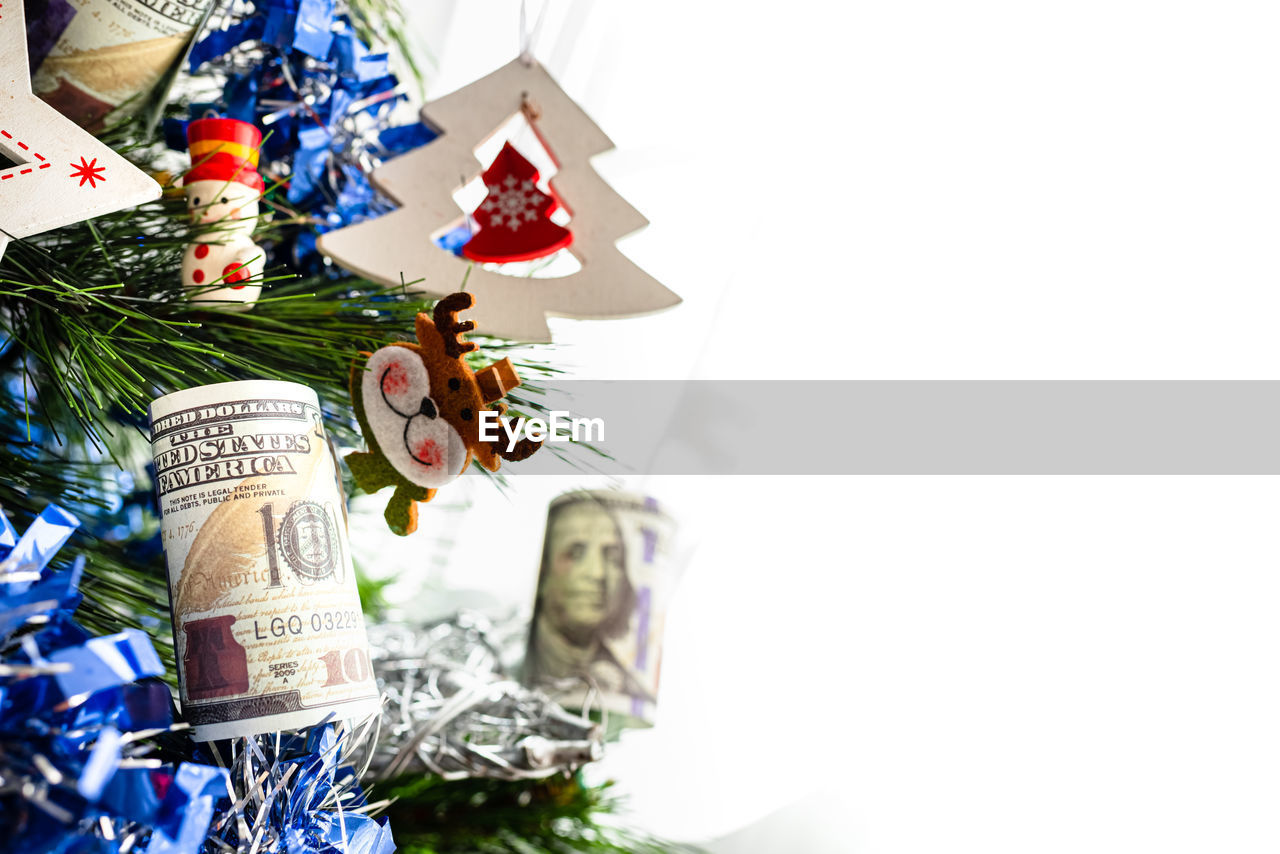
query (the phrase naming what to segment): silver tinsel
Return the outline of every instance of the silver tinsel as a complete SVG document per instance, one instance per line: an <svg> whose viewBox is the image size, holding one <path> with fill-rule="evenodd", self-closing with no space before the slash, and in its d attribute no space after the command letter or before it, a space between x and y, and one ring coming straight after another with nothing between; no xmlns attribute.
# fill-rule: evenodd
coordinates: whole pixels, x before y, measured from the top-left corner
<svg viewBox="0 0 1280 854"><path fill-rule="evenodd" d="M215 815L202 850L239 854L389 854L396 849L386 819L371 818L388 802L368 803L360 784L365 768L347 764L352 756L367 756L376 737L377 717L357 723L325 723L309 729L235 738L208 746L217 765L227 770L225 781L230 804Z"/></svg>
<svg viewBox="0 0 1280 854"><path fill-rule="evenodd" d="M603 727L586 718L565 711L545 695L505 676L489 623L480 616L463 614L421 629L403 625L379 625L369 629L375 672L384 696L383 730L374 750L372 770L384 779L415 771L427 772L449 779L483 777L506 780L537 779L572 771L603 754Z"/></svg>

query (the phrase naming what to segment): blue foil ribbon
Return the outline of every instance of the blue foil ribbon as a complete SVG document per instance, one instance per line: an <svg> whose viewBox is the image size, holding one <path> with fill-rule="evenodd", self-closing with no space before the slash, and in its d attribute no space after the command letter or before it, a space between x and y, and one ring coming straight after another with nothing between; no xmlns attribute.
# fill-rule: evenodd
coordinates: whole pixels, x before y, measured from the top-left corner
<svg viewBox="0 0 1280 854"><path fill-rule="evenodd" d="M57 684L65 696L71 697L84 693L91 693L131 683L145 676L161 676L164 672L163 666L148 637L139 630L129 629L117 634L90 639L80 646L56 651L48 656L49 662L69 665L69 670L56 674Z"/></svg>
<svg viewBox="0 0 1280 854"><path fill-rule="evenodd" d="M201 850L206 840L207 832L219 801L227 797L227 773L224 769L184 762L179 767L157 812L154 831L146 854L191 854Z"/></svg>
<svg viewBox="0 0 1280 854"><path fill-rule="evenodd" d="M0 537L0 545L7 541L13 541L0 556L0 582L7 577L20 576L19 580L10 583L10 593L19 594L30 588L40 573L80 524L77 518L64 509L51 504L30 524L24 534L14 541L15 531L6 518L7 529ZM35 576L31 578L20 578L25 575Z"/></svg>
<svg viewBox="0 0 1280 854"><path fill-rule="evenodd" d="M294 26L293 48L317 59L326 59L334 40L332 29L334 18L334 0L301 0Z"/></svg>

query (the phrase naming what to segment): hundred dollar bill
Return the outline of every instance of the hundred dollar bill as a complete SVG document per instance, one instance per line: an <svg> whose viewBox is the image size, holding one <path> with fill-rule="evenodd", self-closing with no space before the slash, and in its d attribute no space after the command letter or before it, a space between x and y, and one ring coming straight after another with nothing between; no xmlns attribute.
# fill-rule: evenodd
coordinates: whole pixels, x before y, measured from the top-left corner
<svg viewBox="0 0 1280 854"><path fill-rule="evenodd" d="M616 725L651 726L655 718L664 625L669 601L682 567L675 549L676 522L652 499L624 491L570 492L555 499L549 508L535 608L525 665L526 683L543 688L565 708L584 709L590 697L610 713L611 731Z"/></svg>
<svg viewBox="0 0 1280 854"><path fill-rule="evenodd" d="M350 556L335 458L328 447L316 394L304 385L273 381L248 381L208 385L157 398L150 407L152 443L184 715L200 741L315 725L332 713L337 720L361 717L378 709L378 695L370 667L366 632Z"/></svg>
<svg viewBox="0 0 1280 854"><path fill-rule="evenodd" d="M134 96L150 91L182 54L195 26L199 23L213 0L58 0L57 7L71 6L72 16L32 78L34 92L76 123L95 128L109 112Z"/></svg>

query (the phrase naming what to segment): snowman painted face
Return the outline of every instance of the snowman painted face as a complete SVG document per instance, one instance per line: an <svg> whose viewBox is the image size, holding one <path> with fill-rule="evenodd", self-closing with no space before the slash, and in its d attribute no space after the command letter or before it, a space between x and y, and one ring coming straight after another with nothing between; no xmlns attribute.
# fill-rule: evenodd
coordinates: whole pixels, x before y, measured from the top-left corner
<svg viewBox="0 0 1280 854"><path fill-rule="evenodd" d="M235 181L217 180L198 180L184 186L193 223L221 223L223 232L250 234L254 231L259 211L259 191Z"/></svg>

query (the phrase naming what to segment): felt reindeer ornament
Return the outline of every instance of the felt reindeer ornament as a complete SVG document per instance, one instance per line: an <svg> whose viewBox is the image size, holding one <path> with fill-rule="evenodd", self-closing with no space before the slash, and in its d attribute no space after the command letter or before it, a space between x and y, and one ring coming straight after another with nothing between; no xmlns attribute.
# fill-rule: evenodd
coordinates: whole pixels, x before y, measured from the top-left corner
<svg viewBox="0 0 1280 854"><path fill-rule="evenodd" d="M498 401L521 382L508 358L473 373L464 356L477 346L461 337L475 327L473 321L457 321L457 314L473 307L473 297L467 293L454 293L438 301L430 318L423 312L416 316L417 345L398 341L374 351L363 365L354 362L350 376L350 389L355 411L370 451L351 453L345 458L358 487L369 494L389 486L396 487L384 515L392 531L402 536L417 530L417 502L430 501L439 487L458 477L475 458L488 471L498 471L502 460L519 461L533 454L542 444L525 437L510 450L502 439L482 440L480 436L480 412L505 413L506 405Z"/></svg>
<svg viewBox="0 0 1280 854"><path fill-rule="evenodd" d="M210 230L199 235L186 249L182 264L183 285L189 289L197 289L192 301L249 309L260 295L265 253L251 240L259 215L259 200L264 190L264 181L256 170L262 136L254 125L240 120L224 118L205 118L191 121L186 132L193 165L184 178L183 185L193 222L213 225Z"/></svg>

